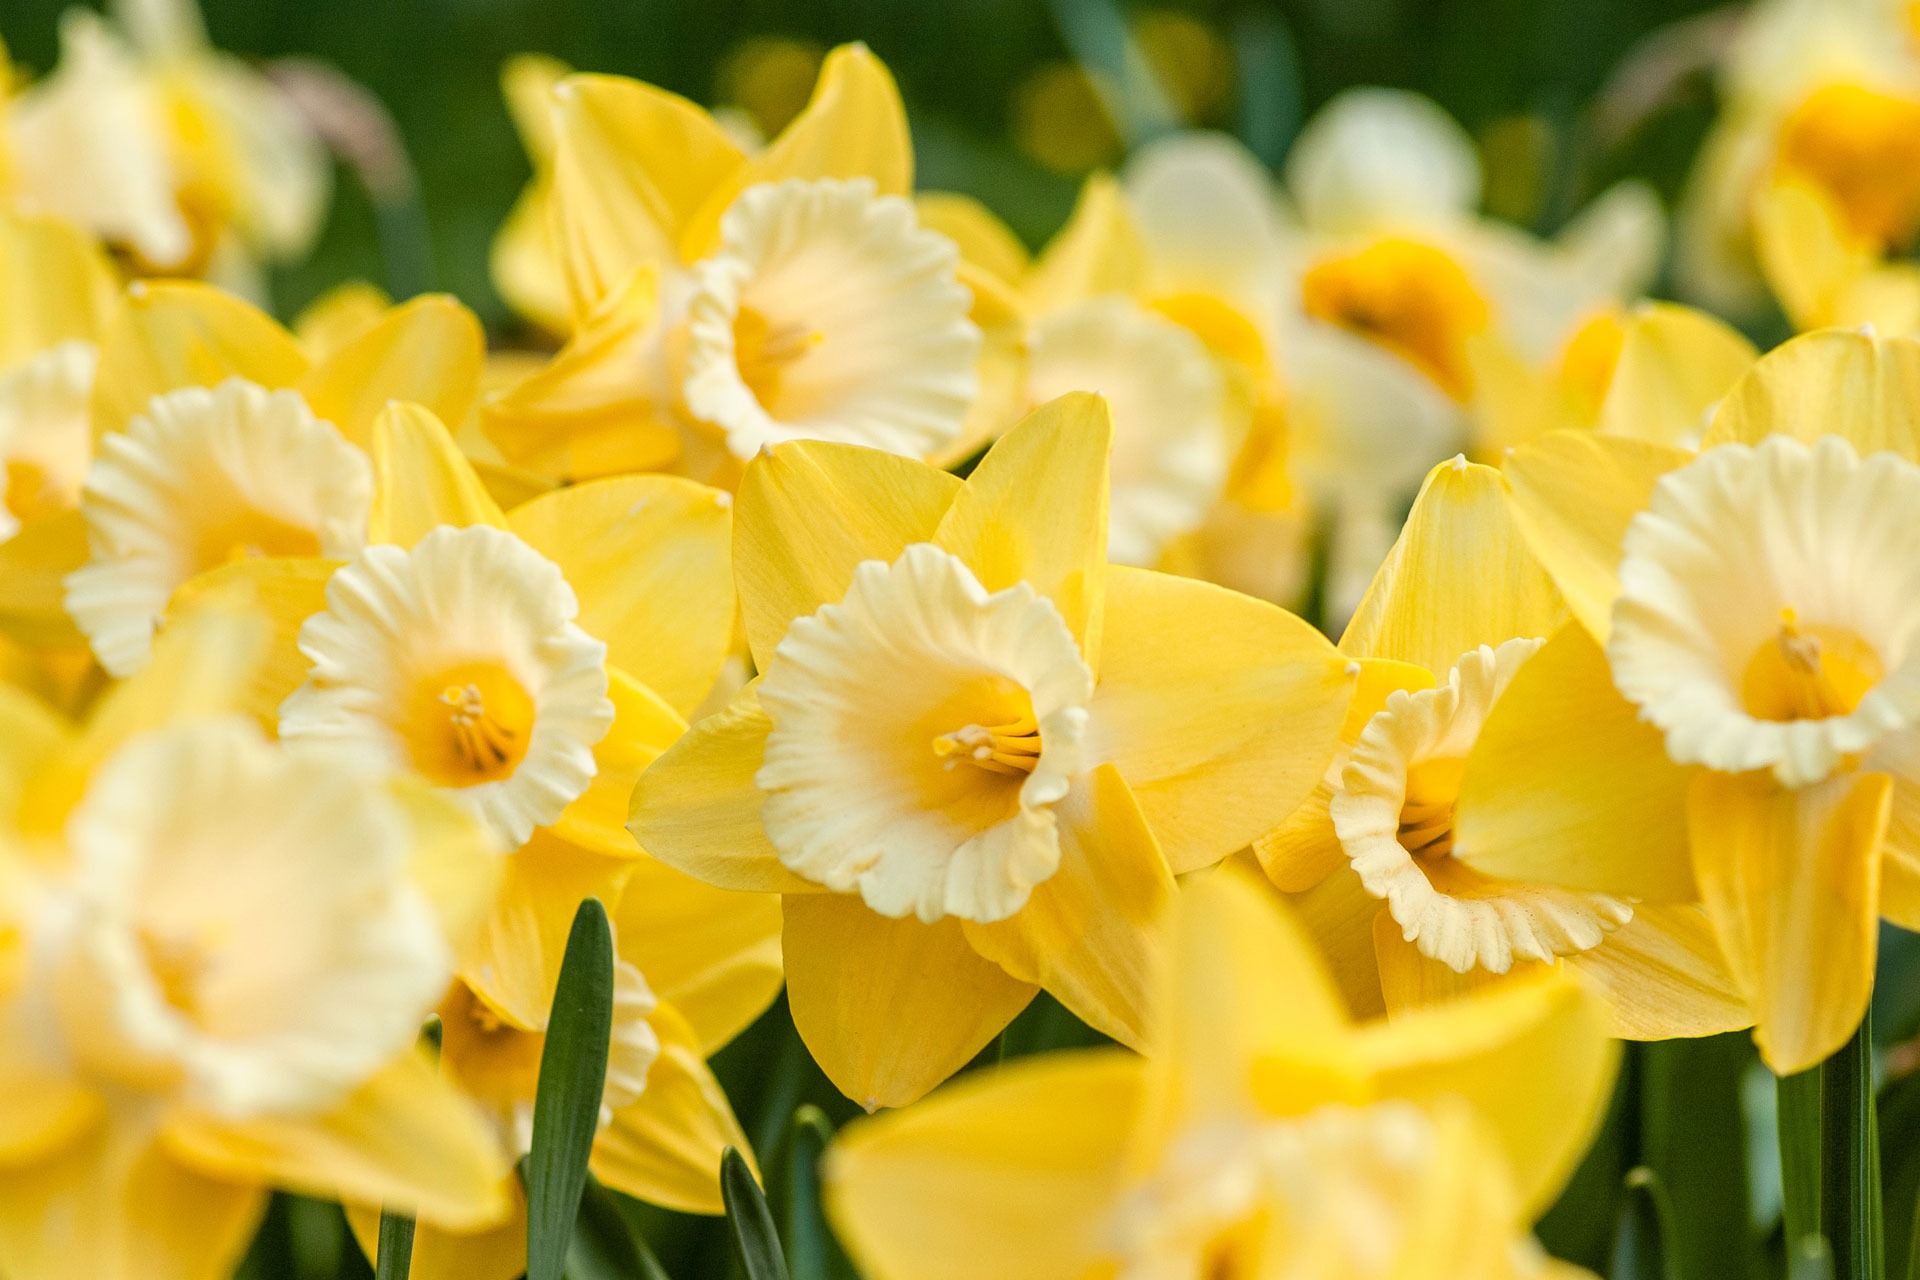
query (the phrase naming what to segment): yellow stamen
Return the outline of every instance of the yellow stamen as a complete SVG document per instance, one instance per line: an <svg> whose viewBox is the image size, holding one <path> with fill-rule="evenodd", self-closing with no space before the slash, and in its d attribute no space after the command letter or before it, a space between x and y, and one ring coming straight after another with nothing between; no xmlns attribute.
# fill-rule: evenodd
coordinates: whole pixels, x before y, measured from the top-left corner
<svg viewBox="0 0 1920 1280"><path fill-rule="evenodd" d="M1802 627L1793 608L1783 608L1779 631L1753 655L1743 676L1741 691L1747 710L1757 718L1774 721L1813 720L1849 714L1885 673L1878 657L1866 644L1845 630L1822 626Z"/></svg>
<svg viewBox="0 0 1920 1280"><path fill-rule="evenodd" d="M934 754L945 762L945 767L950 769L963 761L991 772L1009 775L1031 774L1039 761L1041 746L1038 724L1029 714L1005 724L994 726L968 724L953 732L936 737L932 744Z"/></svg>
<svg viewBox="0 0 1920 1280"><path fill-rule="evenodd" d="M441 785L465 786L509 776L526 753L535 713L531 698L507 672L488 664L474 664L451 670L424 688L417 699L407 733L418 770Z"/></svg>
<svg viewBox="0 0 1920 1280"><path fill-rule="evenodd" d="M1465 765L1464 759L1435 759L1418 763L1410 770L1397 834L1400 844L1416 857L1438 860L1450 856L1452 846L1454 810Z"/></svg>

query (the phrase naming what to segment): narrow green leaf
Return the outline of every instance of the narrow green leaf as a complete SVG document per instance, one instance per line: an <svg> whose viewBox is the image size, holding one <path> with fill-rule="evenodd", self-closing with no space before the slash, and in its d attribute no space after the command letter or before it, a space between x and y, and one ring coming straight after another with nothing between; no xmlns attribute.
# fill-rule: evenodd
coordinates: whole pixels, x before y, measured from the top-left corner
<svg viewBox="0 0 1920 1280"><path fill-rule="evenodd" d="M529 1156L523 1164L528 1204L528 1280L561 1280L586 1178L589 1155L598 1126L611 1030L614 975L613 945L605 909L597 899L589 898L578 907L565 951L541 1058Z"/></svg>
<svg viewBox="0 0 1920 1280"><path fill-rule="evenodd" d="M1646 1166L1636 1166L1623 1179L1623 1195L1610 1275L1611 1280L1682 1280L1671 1244L1674 1234L1672 1205L1658 1174Z"/></svg>
<svg viewBox="0 0 1920 1280"><path fill-rule="evenodd" d="M1815 1235L1802 1238L1797 1246L1789 1250L1787 1275L1789 1280L1833 1280L1835 1273L1833 1255L1826 1239L1821 1236Z"/></svg>
<svg viewBox="0 0 1920 1280"><path fill-rule="evenodd" d="M378 1230L376 1274L377 1280L407 1280L410 1270L415 1224L412 1218L389 1212L382 1212Z"/></svg>
<svg viewBox="0 0 1920 1280"><path fill-rule="evenodd" d="M1819 1067L1777 1079L1778 1124L1785 1235L1790 1257L1802 1240L1821 1235L1821 1087Z"/></svg>
<svg viewBox="0 0 1920 1280"><path fill-rule="evenodd" d="M762 1191L745 1160L735 1148L729 1147L724 1151L721 1169L721 1187L728 1220L733 1230L737 1258L743 1265L749 1280L788 1280L788 1272L773 1218Z"/></svg>
<svg viewBox="0 0 1920 1280"><path fill-rule="evenodd" d="M1834 1275L1840 1280L1882 1280L1885 1272L1877 1116L1872 1075L1872 1017L1870 1008L1850 1040L1821 1066L1821 1229L1832 1250Z"/></svg>
<svg viewBox="0 0 1920 1280"><path fill-rule="evenodd" d="M827 1280L832 1270L832 1243L821 1206L818 1164L833 1135L833 1127L821 1109L810 1105L799 1108L794 1114L790 1131L786 1194L786 1252L792 1280Z"/></svg>
<svg viewBox="0 0 1920 1280"><path fill-rule="evenodd" d="M669 1280L663 1268L605 1187L590 1176L584 1188L566 1268L569 1280Z"/></svg>
<svg viewBox="0 0 1920 1280"><path fill-rule="evenodd" d="M1916 1255L1911 1227L1920 1227L1920 1071L1909 1071L1888 1081L1880 1092L1877 1105L1882 1155L1883 1216L1889 1224L1912 1223L1908 1230L1890 1229L1886 1237L1887 1273L1891 1278L1913 1275Z"/></svg>

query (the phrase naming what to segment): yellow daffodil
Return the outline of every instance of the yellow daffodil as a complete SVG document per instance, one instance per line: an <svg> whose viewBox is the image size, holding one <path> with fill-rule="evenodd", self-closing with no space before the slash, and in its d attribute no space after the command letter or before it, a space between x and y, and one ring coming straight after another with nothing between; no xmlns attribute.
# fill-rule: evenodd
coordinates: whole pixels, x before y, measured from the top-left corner
<svg viewBox="0 0 1920 1280"><path fill-rule="evenodd" d="M510 59L502 70L501 87L518 134L533 169L533 175L494 237L490 259L491 276L497 290L515 311L549 333L563 337L571 333L574 322L572 303L553 231L553 165L557 141L553 115L553 90L573 70L553 57L525 53Z"/></svg>
<svg viewBox="0 0 1920 1280"><path fill-rule="evenodd" d="M866 1107L907 1104L951 1074L993 1037L1043 985L1095 1027L1137 1046L1147 1036L1145 980L1173 874L1213 864L1291 810L1327 763L1357 669L1301 621L1272 606L1191 580L1106 565L1108 414L1099 399L1078 395L1047 405L1005 435L964 483L926 465L851 446L808 443L780 446L749 466L741 489L734 567L758 679L649 768L634 795L632 832L652 855L719 886L781 893L790 1002L798 1029L831 1080Z"/></svg>
<svg viewBox="0 0 1920 1280"><path fill-rule="evenodd" d="M952 1280L985 1274L1012 1280L1066 1280L1097 1276L1160 1280L1203 1275L1228 1280L1501 1277L1585 1274L1549 1261L1526 1232L1527 1217L1559 1189L1604 1106L1615 1060L1599 1006L1578 984L1553 973L1388 1022L1353 1025L1302 931L1250 882L1228 870L1195 880L1181 894L1155 1052L1145 1061L1112 1049L1052 1055L981 1073L906 1111L854 1123L828 1152L828 1210L862 1267L880 1280Z"/></svg>
<svg viewBox="0 0 1920 1280"><path fill-rule="evenodd" d="M210 607L178 618L141 674L111 691L76 731L11 691L0 702L9 746L0 769L9 929L27 941L1 995L0 1262L9 1276L216 1279L232 1273L274 1186L386 1204L434 1223L472 1230L508 1212L499 1184L507 1165L480 1115L414 1045L452 971L455 945L473 925L496 863L483 831L419 784L386 781L352 761L287 752L238 713L267 640L261 619Z"/></svg>
<svg viewBox="0 0 1920 1280"><path fill-rule="evenodd" d="M750 1152L749 1144L705 1059L765 1010L781 986L778 910L766 898L712 888L645 858L630 875L612 917L617 946L616 987L607 1079L590 1167L601 1182L628 1195L688 1213L721 1213L718 1171L725 1147ZM505 1020L462 982L441 1004L441 1064L446 1073L485 1109L511 1153L527 1152L544 1035ZM482 1233L463 1234L423 1225L414 1237L411 1274L423 1280L515 1280L526 1271L526 1203L517 1178L505 1185L514 1210L505 1222ZM353 1226L372 1257L378 1218L372 1210L353 1210Z"/></svg>
<svg viewBox="0 0 1920 1280"><path fill-rule="evenodd" d="M1637 905L1622 897L1479 873L1455 857L1454 813L1463 766L1499 700L1568 615L1564 604L1510 515L1499 472L1458 459L1432 471L1393 550L1340 642L1366 668L1334 761L1311 799L1279 829L1254 844L1273 883L1294 894L1331 959L1353 1009L1395 1012L1562 959L1599 984L1610 998L1616 1035L1645 1039L1708 1034L1750 1025L1704 913L1686 905Z"/></svg>
<svg viewBox="0 0 1920 1280"><path fill-rule="evenodd" d="M741 460L784 439L825 439L869 445L916 457L941 455L961 437L976 395L982 332L970 314L985 304L962 281L967 272L951 239L920 224L910 193L913 161L903 108L889 73L863 46L847 46L828 56L810 105L764 151L744 155L710 115L679 98L639 82L607 76L570 75L553 89L552 223L575 317L575 336L549 366L487 405L486 428L509 461L561 479L665 468L730 486Z"/></svg>
<svg viewBox="0 0 1920 1280"><path fill-rule="evenodd" d="M1861 1019L1873 980L1877 918L1920 924L1920 844L1915 844L1914 659L1905 622L1920 486L1920 343L1831 330L1796 339L1760 360L1723 401L1697 458L1667 446L1588 433L1554 433L1516 451L1505 473L1517 517L1579 620L1562 627L1516 677L1467 756L1456 812L1455 856L1480 871L1662 902L1700 900L1715 925L1737 988L1758 1017L1756 1037L1767 1063L1783 1075L1816 1064L1846 1040Z"/></svg>

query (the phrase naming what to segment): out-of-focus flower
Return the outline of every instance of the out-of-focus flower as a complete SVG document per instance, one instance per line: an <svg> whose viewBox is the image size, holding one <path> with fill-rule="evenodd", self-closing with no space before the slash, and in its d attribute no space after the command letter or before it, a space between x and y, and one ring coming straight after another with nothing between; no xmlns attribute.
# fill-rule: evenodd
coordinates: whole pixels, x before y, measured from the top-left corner
<svg viewBox="0 0 1920 1280"><path fill-rule="evenodd" d="M564 336L570 333L575 319L553 229L553 168L556 140L553 119L553 88L573 70L555 58L525 53L509 60L502 71L501 89L534 173L496 234L491 248L490 267L494 285L511 308L549 333Z"/></svg>
<svg viewBox="0 0 1920 1280"><path fill-rule="evenodd" d="M207 276L244 291L257 292L257 263L299 257L316 238L330 193L330 166L320 140L287 98L262 74L211 46L191 0L125 0L113 8L113 25L80 8L63 19L60 66L4 107L5 186L17 206L67 217L123 251L140 274Z"/></svg>
<svg viewBox="0 0 1920 1280"><path fill-rule="evenodd" d="M1562 974L1544 974L1500 992L1471 996L1387 1022L1353 1026L1304 934L1251 883L1226 870L1191 882L1181 895L1155 1050L1146 1061L1108 1049L1053 1055L985 1072L909 1110L855 1123L829 1152L829 1211L864 1269L883 1280L955 1280L984 1273L1019 1280L1098 1274L1145 1280L1203 1275L1238 1280L1566 1276L1578 1273L1548 1260L1525 1231L1529 1215L1558 1191L1604 1106L1615 1060L1598 1003Z"/></svg>
<svg viewBox="0 0 1920 1280"><path fill-rule="evenodd" d="M742 484L734 563L758 679L649 768L634 796L632 832L654 856L719 886L781 893L790 1003L798 1029L832 1081L868 1108L912 1102L960 1067L1044 986L1093 1026L1137 1046L1147 1037L1145 985L1173 875L1217 862L1290 810L1324 768L1351 692L1349 664L1309 627L1275 607L1203 583L1106 564L1108 415L1098 398L1074 395L1045 406L1003 437L964 483L922 463L825 442L782 445L749 466Z"/></svg>
<svg viewBox="0 0 1920 1280"><path fill-rule="evenodd" d="M1499 472L1458 459L1431 472L1395 545L1340 643L1364 668L1338 753L1314 795L1285 824L1253 846L1272 881L1300 898L1304 916L1321 940L1354 1009L1395 1012L1563 959L1608 992L1617 1035L1644 1039L1711 1034L1750 1025L1704 913L1685 905L1636 905L1623 898L1480 874L1454 857L1454 810L1463 766L1489 714L1541 645L1568 618L1566 607L1511 516Z"/></svg>
<svg viewBox="0 0 1920 1280"><path fill-rule="evenodd" d="M1009 106L1011 136L1016 146L1036 163L1057 173L1081 174L1119 159L1123 145L1095 72L1068 60L1051 60L1035 66L1014 88Z"/></svg>
<svg viewBox="0 0 1920 1280"><path fill-rule="evenodd" d="M179 618L140 674L109 693L83 729L71 730L25 699L6 700L5 908L24 949L0 996L0 1072L7 1102L0 1115L0 1266L25 1280L75 1275L216 1280L235 1266L274 1186L392 1205L432 1222L471 1229L502 1216L505 1162L479 1115L413 1045L449 976L456 942L473 924L471 886L489 883L496 857L480 829L418 785L386 780L348 761L290 754L237 714L265 645L259 618L212 608Z"/></svg>
<svg viewBox="0 0 1920 1280"><path fill-rule="evenodd" d="M1756 1037L1766 1062L1783 1075L1819 1062L1858 1026L1872 985L1878 916L1907 925L1920 920L1915 761L1920 759L1920 706L1910 623L1920 471L1909 389L1920 372L1920 343L1828 329L1790 342L1760 360L1723 401L1697 458L1667 446L1592 433L1554 433L1516 451L1505 472L1520 523L1575 614L1517 674L1466 758L1456 809L1454 855L1476 870L1657 902L1702 901L1715 925L1737 987L1758 1018Z"/></svg>

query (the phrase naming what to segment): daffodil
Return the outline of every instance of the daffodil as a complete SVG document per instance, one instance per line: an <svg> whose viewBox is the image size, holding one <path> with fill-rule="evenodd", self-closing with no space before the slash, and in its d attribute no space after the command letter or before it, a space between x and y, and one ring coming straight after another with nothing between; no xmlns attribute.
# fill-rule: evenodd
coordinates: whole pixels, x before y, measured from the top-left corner
<svg viewBox="0 0 1920 1280"><path fill-rule="evenodd" d="M1464 767L1490 714L1569 614L1509 512L1499 472L1458 459L1431 472L1396 544L1342 638L1340 647L1365 668L1339 751L1311 799L1279 829L1255 842L1255 850L1273 883L1293 894L1332 960L1352 1008L1396 1012L1563 959L1605 989L1617 1035L1644 1039L1709 1034L1750 1025L1705 914L1690 905L1636 904L1630 898L1483 874L1457 859L1454 813Z"/></svg>
<svg viewBox="0 0 1920 1280"><path fill-rule="evenodd" d="M247 304L206 285L137 283L103 343L91 404L97 454L76 510L46 536L61 540L44 572L65 572L65 606L109 672L126 676L143 664L156 625L176 590L197 573L245 556L350 556L365 545L373 494L368 448L373 417L392 399L418 401L454 422L466 416L478 391L483 339L473 315L446 297L425 297L391 310L376 324L316 363L284 329Z"/></svg>
<svg viewBox="0 0 1920 1280"><path fill-rule="evenodd" d="M1108 415L1098 398L1076 395L1046 405L1002 438L964 483L925 464L843 444L780 445L749 466L740 491L734 567L758 679L674 746L639 780L630 828L648 853L718 886L781 893L790 1005L801 1035L833 1082L867 1107L910 1103L965 1063L1044 986L1093 1026L1136 1046L1147 1037L1145 982L1173 875L1212 864L1273 824L1307 793L1330 755L1357 669L1305 624L1275 607L1199 582L1106 564Z"/></svg>
<svg viewBox="0 0 1920 1280"><path fill-rule="evenodd" d="M546 368L487 404L486 429L509 461L558 478L587 478L626 471L667 469L730 486L742 461L767 445L798 438L860 443L915 457L943 455L963 435L978 388L982 333L972 314L982 307L952 240L921 224L909 196L913 161L903 108L889 74L862 46L847 46L827 58L810 105L765 150L746 156L706 112L649 85L609 76L570 75L553 88L552 224L575 318L573 339Z"/></svg>
<svg viewBox="0 0 1920 1280"><path fill-rule="evenodd" d="M718 1171L725 1147L750 1152L749 1144L705 1059L761 1013L781 988L779 914L770 900L706 886L649 859L641 859L627 881L612 919L617 946L613 1024L598 1135L593 1144L590 1168L601 1182L628 1195L684 1212L721 1213ZM515 1024L460 982L440 1006L442 1069L485 1110L510 1153L527 1152L544 1034ZM414 1237L411 1274L424 1280L515 1280L526 1271L526 1203L517 1178L505 1184L513 1209L506 1221L483 1232L464 1234L423 1225ZM349 1215L363 1245L372 1253L379 1219L371 1209L354 1209Z"/></svg>
<svg viewBox="0 0 1920 1280"><path fill-rule="evenodd" d="M502 70L500 86L534 173L494 237L490 258L491 275L497 290L515 311L554 335L568 336L573 326L572 303L553 231L553 166L557 140L553 117L553 90L573 69L546 54L521 54L509 60Z"/></svg>
<svg viewBox="0 0 1920 1280"><path fill-rule="evenodd" d="M878 1280L946 1280L986 1274L1018 1280L1105 1276L1157 1280L1204 1275L1229 1280L1502 1277L1584 1274L1548 1260L1526 1231L1527 1216L1557 1191L1598 1119L1614 1070L1601 1007L1579 984L1554 973L1387 1022L1353 1025L1303 931L1251 882L1228 870L1189 883L1177 909L1171 965L1158 993L1167 1010L1148 1060L1110 1049L1051 1055L983 1072L906 1111L855 1122L828 1152L828 1210L856 1258Z"/></svg>
<svg viewBox="0 0 1920 1280"><path fill-rule="evenodd" d="M1756 1038L1767 1063L1783 1075L1820 1062L1859 1024L1872 986L1878 917L1919 924L1913 815L1916 702L1907 608L1920 472L1915 413L1920 343L1830 329L1791 341L1759 361L1722 402L1697 458L1667 446L1589 433L1554 433L1516 451L1504 471L1517 518L1575 614L1517 675L1467 756L1456 809L1454 856L1479 871L1660 902L1701 901L1714 924L1738 990L1757 1016Z"/></svg>
<svg viewBox="0 0 1920 1280"><path fill-rule="evenodd" d="M414 1045L453 969L454 949L495 869L484 831L418 784L388 780L349 761L289 753L238 712L266 643L261 619L211 607L179 618L141 674L110 692L78 731L13 693L5 697L5 906L10 934L25 941L0 998L0 1077L6 1081L0 1128L0 1267L23 1279L77 1275L214 1280L232 1273L275 1186L384 1204L449 1227L476 1228L507 1213L499 1185L507 1165L477 1112Z"/></svg>

